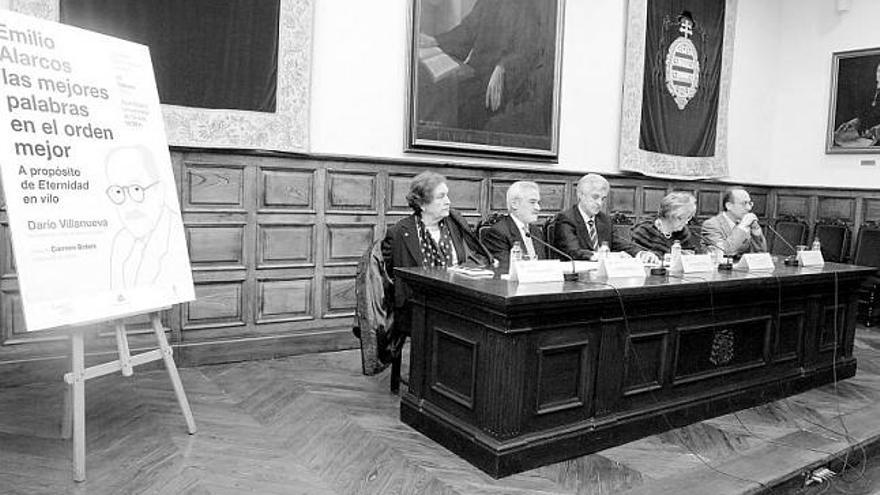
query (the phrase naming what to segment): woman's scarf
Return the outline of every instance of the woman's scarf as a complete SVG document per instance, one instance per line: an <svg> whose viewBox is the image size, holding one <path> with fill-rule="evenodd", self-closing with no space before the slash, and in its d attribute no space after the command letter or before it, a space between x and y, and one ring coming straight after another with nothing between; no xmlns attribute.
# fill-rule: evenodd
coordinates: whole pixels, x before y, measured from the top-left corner
<svg viewBox="0 0 880 495"><path fill-rule="evenodd" d="M435 242L424 223L420 215L416 217L417 221L417 227L420 243L421 252L423 259L423 267L440 267L451 266L453 263L453 258L454 248L450 234L448 223L446 219L442 219L438 225L440 232L439 242Z"/></svg>

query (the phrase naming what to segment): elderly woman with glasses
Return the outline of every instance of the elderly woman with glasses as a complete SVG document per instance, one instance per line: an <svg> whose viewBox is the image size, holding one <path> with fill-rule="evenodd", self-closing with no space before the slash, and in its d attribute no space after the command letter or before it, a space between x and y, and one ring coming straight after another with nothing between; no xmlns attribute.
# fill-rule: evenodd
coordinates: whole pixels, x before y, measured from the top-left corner
<svg viewBox="0 0 880 495"><path fill-rule="evenodd" d="M679 241L683 250L688 250L701 254L703 250L699 237L691 233L687 226L688 222L692 219L696 211L696 200L692 194L684 192L672 192L661 200L658 215L655 219L643 222L635 226L632 230L632 241L626 251L646 263L658 263L665 253L669 253L675 241Z"/></svg>

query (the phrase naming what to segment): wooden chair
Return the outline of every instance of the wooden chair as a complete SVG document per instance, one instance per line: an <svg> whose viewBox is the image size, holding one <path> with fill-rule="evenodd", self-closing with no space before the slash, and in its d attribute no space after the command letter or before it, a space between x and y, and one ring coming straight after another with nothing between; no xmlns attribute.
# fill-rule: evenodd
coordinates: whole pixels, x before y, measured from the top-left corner
<svg viewBox="0 0 880 495"><path fill-rule="evenodd" d="M484 233L488 229L502 218L504 217L505 213L497 212L491 212L488 216L484 218L479 221L474 229L480 242L484 242Z"/></svg>
<svg viewBox="0 0 880 495"><path fill-rule="evenodd" d="M695 217L690 220L687 225L687 228L694 239L697 239L697 244L701 246L704 244L701 240L702 236L702 221L698 221Z"/></svg>
<svg viewBox="0 0 880 495"><path fill-rule="evenodd" d="M621 212L613 212L611 215L613 234L614 238L618 240L622 245L627 246L631 243L632 235L632 228L633 220Z"/></svg>
<svg viewBox="0 0 880 495"><path fill-rule="evenodd" d="M859 293L859 302L858 319L866 326L872 326L880 320L880 225L872 223L860 226L854 259L856 265L877 267L878 271L863 284Z"/></svg>
<svg viewBox="0 0 880 495"><path fill-rule="evenodd" d="M771 233L769 253L780 255L790 255L795 254L795 246L805 244L807 238L808 226L804 221L791 217L784 217L777 219L774 223L774 228L779 235Z"/></svg>
<svg viewBox="0 0 880 495"><path fill-rule="evenodd" d="M393 394L398 392L401 379L400 375L403 346L410 329L398 328L399 324L395 321L394 308L394 282L392 277L386 272L382 256L381 239L376 241L364 252L357 266L355 289L356 297L355 324L352 330L355 336L360 340L362 359L362 370L365 375L375 375L391 365L390 389Z"/></svg>
<svg viewBox="0 0 880 495"><path fill-rule="evenodd" d="M824 219L819 221L814 225L813 234L813 240L820 239L821 250L824 260L835 262L845 262L848 258L847 253L851 234L851 230L845 221L837 219Z"/></svg>
<svg viewBox="0 0 880 495"><path fill-rule="evenodd" d="M542 228L544 239L547 243L555 246L556 215L549 218L543 223ZM550 259L563 259L560 255L549 249L544 249Z"/></svg>

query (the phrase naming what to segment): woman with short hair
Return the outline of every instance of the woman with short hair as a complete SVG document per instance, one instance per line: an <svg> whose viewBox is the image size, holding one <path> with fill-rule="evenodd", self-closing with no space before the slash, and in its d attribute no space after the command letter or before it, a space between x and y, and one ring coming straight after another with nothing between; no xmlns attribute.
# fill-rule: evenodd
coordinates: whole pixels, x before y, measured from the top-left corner
<svg viewBox="0 0 880 495"><path fill-rule="evenodd" d="M651 220L645 221L633 227L631 244L625 251L647 262L659 262L663 255L670 252L675 241L679 241L683 250L688 250L701 254L703 250L699 237L691 233L687 226L696 212L696 199L692 194L685 192L673 192L668 194L661 200L657 217Z"/></svg>
<svg viewBox="0 0 880 495"><path fill-rule="evenodd" d="M394 279L394 267L446 267L466 263L484 266L489 265L490 254L474 234L461 214L450 208L449 192L445 177L434 172L426 171L416 176L411 183L406 199L413 212L388 229L381 246L386 273ZM395 392L398 388L401 350L405 339L410 332L411 316L404 306L412 291L398 279L393 283L394 301L393 307L394 323L388 336L389 350L392 366L391 389Z"/></svg>
<svg viewBox="0 0 880 495"><path fill-rule="evenodd" d="M404 218L388 229L382 244L382 251L387 273L393 277L395 267L445 267L466 263L487 266L491 257L486 249L479 241L461 214L450 208L451 204L448 188L445 177L435 172L425 171L416 176L411 183L406 199L413 212L410 216ZM406 299L408 291L397 286L395 290L396 307L402 306Z"/></svg>

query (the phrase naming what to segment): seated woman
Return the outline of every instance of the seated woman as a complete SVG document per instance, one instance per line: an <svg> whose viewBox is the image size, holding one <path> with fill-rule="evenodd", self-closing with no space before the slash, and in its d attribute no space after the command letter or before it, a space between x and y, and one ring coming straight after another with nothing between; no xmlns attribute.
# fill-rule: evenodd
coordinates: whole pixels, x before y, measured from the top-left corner
<svg viewBox="0 0 880 495"><path fill-rule="evenodd" d="M381 249L387 274L394 278L394 267L444 267L467 263L485 266L490 264L491 256L472 231L463 217L451 208L445 176L425 170L413 179L406 199L414 214L400 220L388 230L382 242ZM411 318L404 305L410 294L408 287L395 279L394 288L394 323L388 338L390 356L392 360L391 390L396 392L399 386L400 354L406 336L410 333Z"/></svg>
<svg viewBox="0 0 880 495"><path fill-rule="evenodd" d="M683 250L688 250L701 254L704 250L698 236L692 234L687 227L688 222L692 219L696 211L696 200L692 194L684 192L672 192L664 197L661 201L658 215L655 219L642 222L633 228L631 244L625 249L628 253L647 263L659 263L665 253L669 253L674 242L679 241Z"/></svg>
<svg viewBox="0 0 880 495"><path fill-rule="evenodd" d="M445 176L425 170L413 179L406 198L414 213L400 220L388 230L382 244L382 252L387 273L393 277L395 267L443 267L467 263L475 265L488 266L491 256L472 231L460 213L450 209L450 201ZM405 287L395 284L395 309L403 306L410 293Z"/></svg>

